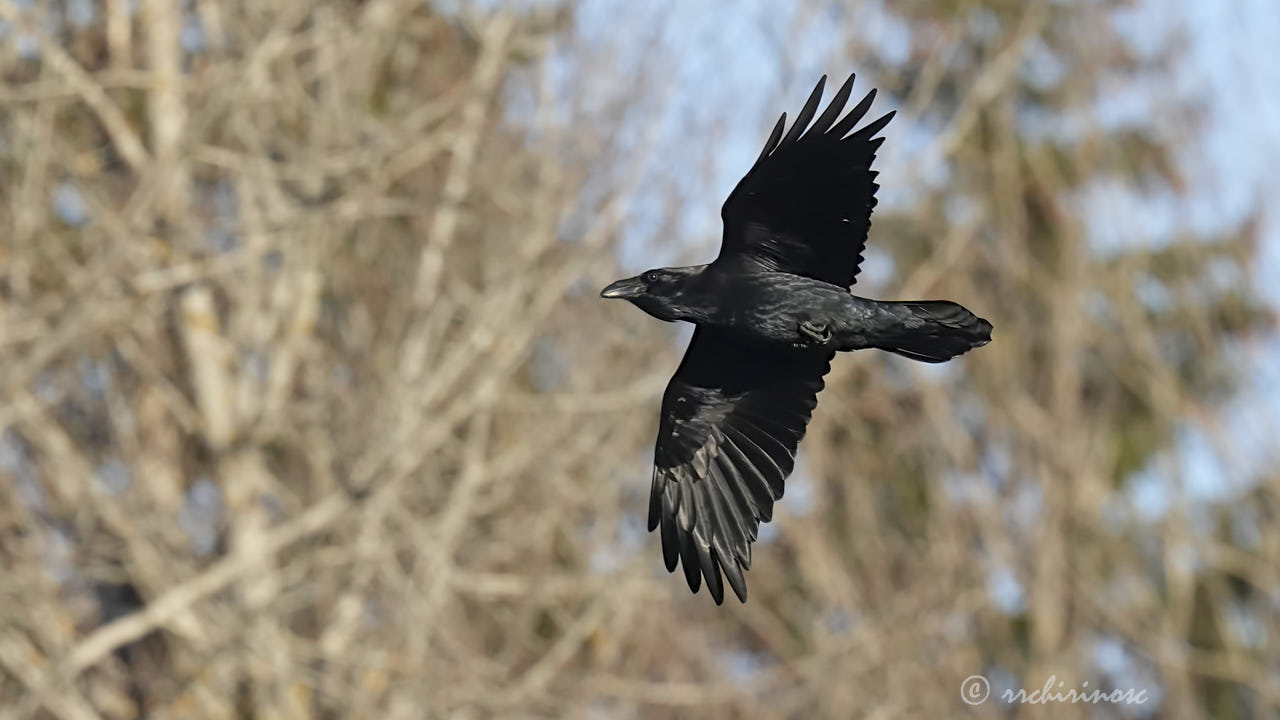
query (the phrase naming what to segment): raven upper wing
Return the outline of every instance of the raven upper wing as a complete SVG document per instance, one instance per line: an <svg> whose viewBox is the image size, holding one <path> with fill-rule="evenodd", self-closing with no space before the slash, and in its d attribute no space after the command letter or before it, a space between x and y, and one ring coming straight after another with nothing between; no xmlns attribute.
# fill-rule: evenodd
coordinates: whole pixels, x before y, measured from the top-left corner
<svg viewBox="0 0 1280 720"><path fill-rule="evenodd" d="M774 502L782 496L784 479L792 472L796 448L804 435L833 354L753 345L699 326L663 398L649 508L649 531L660 527L666 568L672 572L681 559L690 588L697 593L703 576L717 605L723 601L722 571L740 600L747 599L742 570L750 568L751 548L761 522L771 519Z"/></svg>
<svg viewBox="0 0 1280 720"><path fill-rule="evenodd" d="M870 107L876 93L874 89L843 118L836 122L850 95L855 77L851 75L819 118L810 125L820 101L826 77L821 78L787 135L782 137L787 114L781 116L756 163L740 181L723 206L724 233L718 263L747 262L758 267L802 275L844 287L854 282L862 257L878 184L870 167L882 139L873 137L893 118L893 111L849 135Z"/></svg>

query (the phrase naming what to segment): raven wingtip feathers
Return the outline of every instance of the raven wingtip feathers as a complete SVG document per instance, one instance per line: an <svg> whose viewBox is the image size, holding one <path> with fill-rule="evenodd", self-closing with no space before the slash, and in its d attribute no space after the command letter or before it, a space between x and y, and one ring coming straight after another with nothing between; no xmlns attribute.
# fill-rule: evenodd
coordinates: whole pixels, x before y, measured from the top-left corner
<svg viewBox="0 0 1280 720"><path fill-rule="evenodd" d="M692 594L698 594L704 585L717 606L723 605L725 597L724 586L728 586L741 603L746 604L748 593L744 572L750 568L750 561L741 562L734 556L722 559L718 550L709 547L704 551L698 544L692 533L686 533L666 523L660 523L660 527L666 532L670 526L670 534L663 532L662 541L664 567L670 573L675 573L678 566L682 569L687 583Z"/></svg>

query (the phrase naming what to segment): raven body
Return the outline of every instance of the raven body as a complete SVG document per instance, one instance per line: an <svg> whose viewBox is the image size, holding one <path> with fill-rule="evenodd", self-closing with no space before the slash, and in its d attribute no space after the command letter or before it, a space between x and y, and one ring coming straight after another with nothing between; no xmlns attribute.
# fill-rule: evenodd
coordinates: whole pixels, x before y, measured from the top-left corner
<svg viewBox="0 0 1280 720"><path fill-rule="evenodd" d="M825 82L824 75L784 139L784 112L756 163L726 200L722 212L725 228L720 255L711 264L653 270L611 284L600 293L607 298L625 298L657 319L695 323L694 337L663 398L650 499L649 530L660 529L665 563L670 572L681 563L691 589L696 593L704 578L717 605L723 601L723 578L744 603L747 595L742 572L751 566L751 544L779 498L835 352L875 347L925 362L941 362L989 342L992 326L960 305L947 301L877 301L852 295L878 186L870 166L882 139L875 137L895 113L889 113L851 134L875 98L874 89L844 117L839 119L853 86L851 75L820 117L814 119Z"/></svg>
<svg viewBox="0 0 1280 720"><path fill-rule="evenodd" d="M655 317L669 321L682 321L719 328L740 340L789 345L796 349L822 349L845 351L877 347L931 362L942 362L972 347L944 347L932 355L911 354L896 346L876 344L890 342L917 321L923 327L929 317L922 306L934 306L939 313L954 312L961 321L970 320L961 306L945 301L910 303L877 301L852 295L848 289L807 277L780 272L727 270L715 264L655 270L638 277L616 282L601 292L605 298L626 298ZM946 337L953 334L946 328L936 340L945 344ZM907 332L914 340L920 334Z"/></svg>

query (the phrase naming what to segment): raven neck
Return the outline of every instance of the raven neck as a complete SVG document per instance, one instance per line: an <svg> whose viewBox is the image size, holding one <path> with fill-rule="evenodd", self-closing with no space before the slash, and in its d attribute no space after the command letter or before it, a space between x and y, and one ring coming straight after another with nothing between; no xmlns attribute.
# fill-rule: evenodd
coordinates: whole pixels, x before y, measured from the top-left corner
<svg viewBox="0 0 1280 720"><path fill-rule="evenodd" d="M682 284L678 292L672 296L673 306L677 308L678 319L698 324L705 323L712 323L716 321L724 284L713 272L708 272L703 265L703 271L689 276Z"/></svg>

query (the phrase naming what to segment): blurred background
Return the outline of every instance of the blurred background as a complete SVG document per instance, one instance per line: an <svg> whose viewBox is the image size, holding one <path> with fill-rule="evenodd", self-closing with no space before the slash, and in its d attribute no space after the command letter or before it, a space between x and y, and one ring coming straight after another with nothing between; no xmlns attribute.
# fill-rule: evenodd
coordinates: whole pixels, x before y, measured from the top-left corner
<svg viewBox="0 0 1280 720"><path fill-rule="evenodd" d="M1280 341L1275 326L1280 268L1280 99L1274 55L1280 40L1280 5L1270 0L956 0L729 2L317 0L0 0L0 718L879 717L1280 718ZM749 604L717 606L662 569L660 542L644 528L658 402L689 332L596 296L607 281L651 266L708 261L718 251L720 203L753 160L780 111L794 115L821 73L837 83L856 70L855 96L879 87L873 115L898 109L877 163L883 187L857 292L874 298L953 298L995 323L992 345L936 368L869 351L837 359L780 508L756 548ZM1009 704L999 694L1052 681L1066 688L1145 690L1143 704ZM993 692L984 704L963 702L961 680L981 673Z"/></svg>

